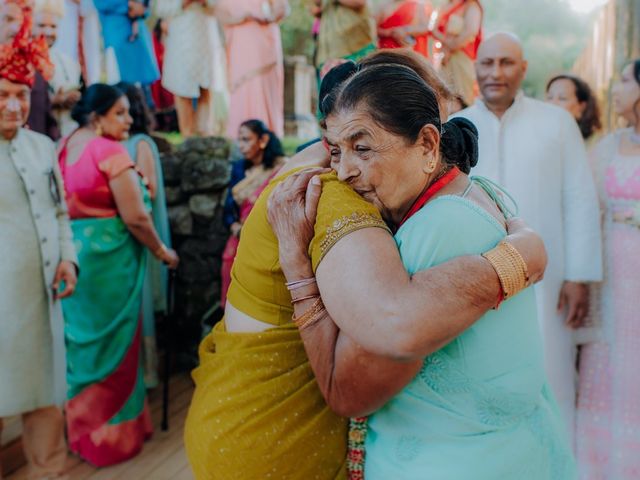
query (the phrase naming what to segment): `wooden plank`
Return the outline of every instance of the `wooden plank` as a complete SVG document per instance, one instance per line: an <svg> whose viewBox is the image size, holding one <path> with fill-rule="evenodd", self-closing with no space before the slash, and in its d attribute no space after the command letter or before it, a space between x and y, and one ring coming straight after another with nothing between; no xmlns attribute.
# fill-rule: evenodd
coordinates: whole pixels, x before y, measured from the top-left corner
<svg viewBox="0 0 640 480"><path fill-rule="evenodd" d="M173 480L178 473L184 469L184 467L188 467L188 461L184 449L182 445L178 445L174 452L168 456L144 477L145 478L157 480Z"/></svg>
<svg viewBox="0 0 640 480"><path fill-rule="evenodd" d="M178 472L176 474L173 480L193 480L194 478L193 474L189 465L188 465Z"/></svg>
<svg viewBox="0 0 640 480"><path fill-rule="evenodd" d="M188 374L180 374L172 376L170 384L169 432L161 432L159 427L162 413L162 392L160 387L149 393L149 400L150 408L155 429L154 435L145 445L141 453L134 458L121 464L106 468L98 469L89 465L77 457L70 455L67 472L70 480L142 480L150 479L159 480L166 478L186 480L194 480L184 451L183 438L184 425L194 388L191 378ZM26 468L23 467L13 474L6 477L7 480L26 480Z"/></svg>
<svg viewBox="0 0 640 480"><path fill-rule="evenodd" d="M191 395L191 391L186 391L172 401L170 415L170 428L168 432L156 431L151 441L147 443L140 454L130 461L111 467L103 469L88 477L88 480L142 479L149 478L146 473L153 468L167 456L172 454L178 449L183 449L183 430Z"/></svg>

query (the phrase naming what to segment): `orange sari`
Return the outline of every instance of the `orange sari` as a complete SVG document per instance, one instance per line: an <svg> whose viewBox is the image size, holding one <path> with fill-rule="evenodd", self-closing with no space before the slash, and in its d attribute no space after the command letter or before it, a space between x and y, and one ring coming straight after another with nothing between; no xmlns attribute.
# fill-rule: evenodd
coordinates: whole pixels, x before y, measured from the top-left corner
<svg viewBox="0 0 640 480"><path fill-rule="evenodd" d="M416 22L418 13L420 8L424 9L425 17L429 19L432 9L430 4L422 2L418 0L407 0L400 3L397 9L393 11L390 15L380 22L379 27L383 29L387 29L412 25ZM429 58L428 45L429 34L419 35L414 37L416 42L413 47L413 50ZM391 37L383 36L379 36L378 45L379 48L401 48L404 46Z"/></svg>

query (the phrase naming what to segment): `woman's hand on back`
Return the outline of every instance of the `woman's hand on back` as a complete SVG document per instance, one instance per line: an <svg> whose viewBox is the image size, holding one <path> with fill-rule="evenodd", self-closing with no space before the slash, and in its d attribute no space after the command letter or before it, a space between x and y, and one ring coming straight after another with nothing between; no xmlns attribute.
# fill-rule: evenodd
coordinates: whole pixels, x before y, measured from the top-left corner
<svg viewBox="0 0 640 480"><path fill-rule="evenodd" d="M507 220L507 231L508 235L505 240L515 247L521 255L526 263L529 277L529 283L534 284L542 280L548 261L546 249L542 238L525 223L521 218L514 217Z"/></svg>
<svg viewBox="0 0 640 480"><path fill-rule="evenodd" d="M303 150L295 154L289 161L284 164L277 174L279 176L294 169L304 167L330 167L330 157L328 152L320 140L315 143L310 145Z"/></svg>
<svg viewBox="0 0 640 480"><path fill-rule="evenodd" d="M173 270L177 269L179 263L179 259L178 255L176 251L170 248L165 248L161 256L160 260L167 265L168 268Z"/></svg>
<svg viewBox="0 0 640 480"><path fill-rule="evenodd" d="M322 187L319 175L331 171L324 168L313 168L292 174L278 185L272 192L268 200L268 220L279 241L280 261L283 271L289 280L295 279L302 269L307 276L309 268L308 247L315 233L314 229L317 209Z"/></svg>

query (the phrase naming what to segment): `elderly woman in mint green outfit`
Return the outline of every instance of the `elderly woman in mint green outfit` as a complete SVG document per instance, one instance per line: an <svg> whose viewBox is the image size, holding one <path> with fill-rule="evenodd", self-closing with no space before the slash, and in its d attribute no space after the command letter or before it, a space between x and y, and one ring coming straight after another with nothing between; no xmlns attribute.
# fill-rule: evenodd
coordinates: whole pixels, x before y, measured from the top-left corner
<svg viewBox="0 0 640 480"><path fill-rule="evenodd" d="M501 479L562 480L575 478L575 468L571 450L545 376L533 288L528 288L501 303L447 345L434 345L418 372L405 388L376 412L356 412L369 417L366 432L366 479ZM375 205L395 231L395 240L408 273L438 265L456 257L483 253L499 244L506 237L505 222L511 214L501 200L500 189L485 179L466 176L477 160L477 132L471 122L457 120L441 125L435 93L412 71L399 65L382 65L355 72L322 104L326 114L326 140L337 176ZM315 321L299 328L313 369L329 406L335 405L335 393L350 387L334 375L334 358L345 335L372 353L401 357L388 349L389 337L375 319L342 312L338 305L348 309L353 269L357 269L357 252L353 252L354 265L344 265L344 251L334 254L335 248L329 251L314 273L322 288L309 287L331 310L311 317ZM310 174L298 173L283 182L272 194L269 219L280 241L280 262L289 282L308 278L313 272L304 252L313 230L314 201L320 187L313 181L306 187ZM316 303L313 298L295 303L295 316L302 319ZM325 208L320 200L318 216ZM442 294L456 296L455 289ZM366 288L367 277L359 279Z"/></svg>

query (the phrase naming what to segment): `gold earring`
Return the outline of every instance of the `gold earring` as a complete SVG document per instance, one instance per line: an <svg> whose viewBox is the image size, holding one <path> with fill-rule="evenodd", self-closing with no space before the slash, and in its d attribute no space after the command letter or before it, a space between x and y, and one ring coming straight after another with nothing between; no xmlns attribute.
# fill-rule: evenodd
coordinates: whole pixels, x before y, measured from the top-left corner
<svg viewBox="0 0 640 480"><path fill-rule="evenodd" d="M431 156L430 160L428 161L424 170L425 173L429 174L434 172L436 168L437 164L437 160L436 160L435 156Z"/></svg>
<svg viewBox="0 0 640 480"><path fill-rule="evenodd" d="M103 129L101 125L101 124L98 123L96 128L95 130L95 134L98 136L102 136L103 134Z"/></svg>

